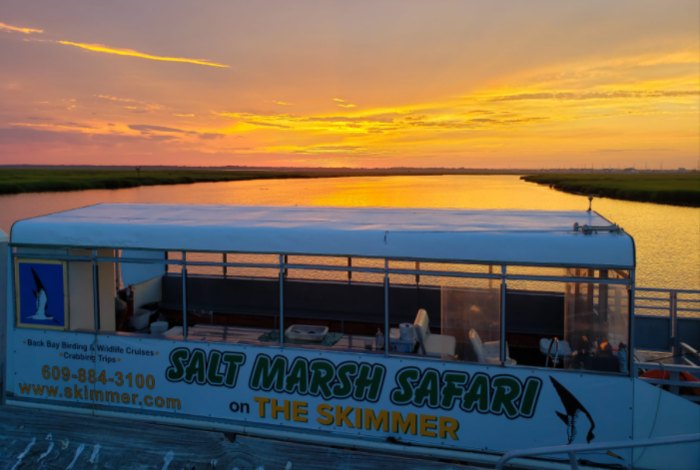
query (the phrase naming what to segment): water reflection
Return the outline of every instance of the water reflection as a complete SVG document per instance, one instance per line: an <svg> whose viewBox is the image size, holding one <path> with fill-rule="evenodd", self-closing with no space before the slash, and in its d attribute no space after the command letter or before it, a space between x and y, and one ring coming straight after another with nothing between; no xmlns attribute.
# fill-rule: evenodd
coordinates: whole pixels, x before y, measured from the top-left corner
<svg viewBox="0 0 700 470"><path fill-rule="evenodd" d="M585 210L588 206L587 198L555 191L543 186L523 182L516 176L450 176L419 176L337 178L302 180L266 180L220 183L200 183L189 185L144 187L116 190L96 190L62 193L46 193L0 196L0 229L7 233L15 220L102 202L133 202L156 203L294 205L411 207L486 209ZM602 199L594 199L593 208L634 236L637 250L637 279L639 286L700 289L700 209Z"/></svg>

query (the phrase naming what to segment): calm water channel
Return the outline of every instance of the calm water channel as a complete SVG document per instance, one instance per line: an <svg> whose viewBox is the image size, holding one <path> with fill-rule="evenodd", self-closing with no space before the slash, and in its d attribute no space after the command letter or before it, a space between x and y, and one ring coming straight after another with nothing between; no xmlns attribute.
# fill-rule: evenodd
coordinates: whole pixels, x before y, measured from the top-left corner
<svg viewBox="0 0 700 470"><path fill-rule="evenodd" d="M521 181L517 176L398 176L288 180L265 180L168 186L155 186L116 190L95 190L74 192L23 194L0 197L0 230L8 233L13 222L20 219L101 202L292 205L412 207L487 209L561 210L585 210L589 204L586 197L567 194L538 185ZM685 289L700 289L700 209L598 198L593 201L593 209L622 227L635 238L637 252L637 280L639 286Z"/></svg>

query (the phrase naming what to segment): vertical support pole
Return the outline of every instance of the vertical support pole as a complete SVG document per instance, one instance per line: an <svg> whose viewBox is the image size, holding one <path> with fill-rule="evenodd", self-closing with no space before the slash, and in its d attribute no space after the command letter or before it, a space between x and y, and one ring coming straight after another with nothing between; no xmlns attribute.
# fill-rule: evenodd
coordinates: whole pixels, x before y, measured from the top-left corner
<svg viewBox="0 0 700 470"><path fill-rule="evenodd" d="M280 266L279 271L279 310L280 332L280 345L284 346L284 334L285 330L284 317L284 283L286 272L286 255L279 255L279 262Z"/></svg>
<svg viewBox="0 0 700 470"><path fill-rule="evenodd" d="M608 318L609 313L608 309L609 299L609 286L602 281L599 285L599 289L598 308L599 314L604 322L608 322ZM599 272L601 280L605 280L609 279L609 271L606 269L601 269Z"/></svg>
<svg viewBox="0 0 700 470"><path fill-rule="evenodd" d="M578 470L578 463L575 455L575 451L570 451L568 452L569 456L569 460L570 466L572 470Z"/></svg>
<svg viewBox="0 0 700 470"><path fill-rule="evenodd" d="M678 323L677 313L678 301L677 296L678 292L675 290L671 290L669 299L670 307L671 331L672 351L674 359L674 363L681 363L680 359L681 351L679 334L678 329Z"/></svg>
<svg viewBox="0 0 700 470"><path fill-rule="evenodd" d="M225 251L222 255L222 260L224 264L223 269L223 274L224 278L227 277L228 273L228 266L226 265L228 262L228 257L226 252Z"/></svg>
<svg viewBox="0 0 700 470"><path fill-rule="evenodd" d="M500 312L500 349L499 354L501 365L505 364L506 358L506 320L505 322L506 314L506 295L507 291L506 278L506 265L501 265L501 290L500 295L501 299Z"/></svg>
<svg viewBox="0 0 700 470"><path fill-rule="evenodd" d="M389 285L389 262L387 258L385 258L384 267L384 333L384 355L388 357L389 351Z"/></svg>
<svg viewBox="0 0 700 470"><path fill-rule="evenodd" d="M681 358L682 350L681 352L677 320L677 291L672 289L669 293L669 304L671 324L671 334L673 362L675 364L681 364L682 362ZM680 373L677 371L671 371L670 376L670 380L676 382L680 381ZM680 388L678 385L674 385L669 388L670 392L678 395L680 392Z"/></svg>
<svg viewBox="0 0 700 470"><path fill-rule="evenodd" d="M188 335L187 310L187 275L186 252L183 250L181 258L182 263L181 274L182 300L182 304L183 338L186 339Z"/></svg>
<svg viewBox="0 0 700 470"><path fill-rule="evenodd" d="M100 331L100 309L99 286L99 274L97 260L97 250L93 248L92 253L92 280L93 302L94 324L94 331Z"/></svg>
<svg viewBox="0 0 700 470"><path fill-rule="evenodd" d="M593 311L595 305L594 300L594 293L595 285L591 280L587 284L586 311ZM595 277L595 269L587 269L587 276L590 280Z"/></svg>
<svg viewBox="0 0 700 470"><path fill-rule="evenodd" d="M582 283L577 280L564 282L564 300L563 323L563 339L569 341L570 341L569 332L571 329L572 319L575 315L576 307L579 303L579 298L581 297L582 293L581 289ZM584 271L580 268L565 268L564 272L567 277L572 277L576 278L581 276Z"/></svg>
<svg viewBox="0 0 700 470"><path fill-rule="evenodd" d="M115 250L114 255L116 259L115 266L115 292L118 292L121 288L121 264L120 260L121 256L121 250Z"/></svg>
<svg viewBox="0 0 700 470"><path fill-rule="evenodd" d="M347 275L349 285L352 281L352 257L348 256L347 259L347 264L348 270Z"/></svg>
<svg viewBox="0 0 700 470"><path fill-rule="evenodd" d="M7 276L6 275L7 289L3 294L7 296L6 300L7 311L5 317L4 315L6 328L9 328L11 323L13 327L17 324L10 319L14 319L17 312L17 304L18 300L16 296L18 285L15 283L19 282L15 278L15 268L16 256L13 249L9 244L5 246L0 245L7 254L5 267ZM65 269L68 269L67 264Z"/></svg>
<svg viewBox="0 0 700 470"><path fill-rule="evenodd" d="M14 279L14 259L12 251L6 238L4 233L0 230L0 405L5 405L6 379L10 374L6 372L8 366L7 362L7 349L9 345L10 337L8 330L11 326L16 308L12 300L15 298Z"/></svg>
<svg viewBox="0 0 700 470"><path fill-rule="evenodd" d="M416 271L415 278L417 288L420 282L420 273L419 275L420 267L420 263L421 262L417 261L415 263L415 269Z"/></svg>
<svg viewBox="0 0 700 470"><path fill-rule="evenodd" d="M635 272L633 268L630 272L629 278L628 301L629 307L628 346L627 369L630 373L632 378L637 377L638 375L635 360L634 362L635 345L634 341L635 321L635 299L636 295L635 278Z"/></svg>

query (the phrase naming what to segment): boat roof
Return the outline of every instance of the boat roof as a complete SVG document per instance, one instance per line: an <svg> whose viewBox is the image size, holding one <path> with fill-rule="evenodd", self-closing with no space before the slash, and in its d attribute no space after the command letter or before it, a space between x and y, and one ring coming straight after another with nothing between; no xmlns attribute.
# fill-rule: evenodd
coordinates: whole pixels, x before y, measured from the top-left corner
<svg viewBox="0 0 700 470"><path fill-rule="evenodd" d="M221 205L99 204L15 222L11 231L12 244L54 246L264 253L305 254L421 259L485 263L563 266L592 266L626 268L634 268L634 246L632 238L622 231L600 231L587 234L574 229L574 224L602 227L611 223L595 212L579 211L466 210L432 209L243 206Z"/></svg>

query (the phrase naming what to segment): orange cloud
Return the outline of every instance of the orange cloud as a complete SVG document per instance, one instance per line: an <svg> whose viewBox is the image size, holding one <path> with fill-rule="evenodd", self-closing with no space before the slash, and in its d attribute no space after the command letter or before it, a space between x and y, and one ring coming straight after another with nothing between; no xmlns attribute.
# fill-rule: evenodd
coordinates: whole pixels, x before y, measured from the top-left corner
<svg viewBox="0 0 700 470"><path fill-rule="evenodd" d="M57 43L64 45L75 47L94 52L124 56L134 57L144 59L156 61L174 62L221 68L229 68L229 65L214 62L204 59L196 59L177 57L159 56L141 52L130 49L116 48L100 44L81 43L61 40Z"/></svg>
<svg viewBox="0 0 700 470"><path fill-rule="evenodd" d="M115 131L109 129L95 126L91 124L66 121L61 122L12 122L8 125L13 128L26 128L35 130L39 130L58 133L65 133L88 134L92 135L112 133Z"/></svg>
<svg viewBox="0 0 700 470"><path fill-rule="evenodd" d="M9 25L5 23L0 22L0 31L12 32L26 34L36 34L43 33L43 30L39 29L20 27Z"/></svg>

